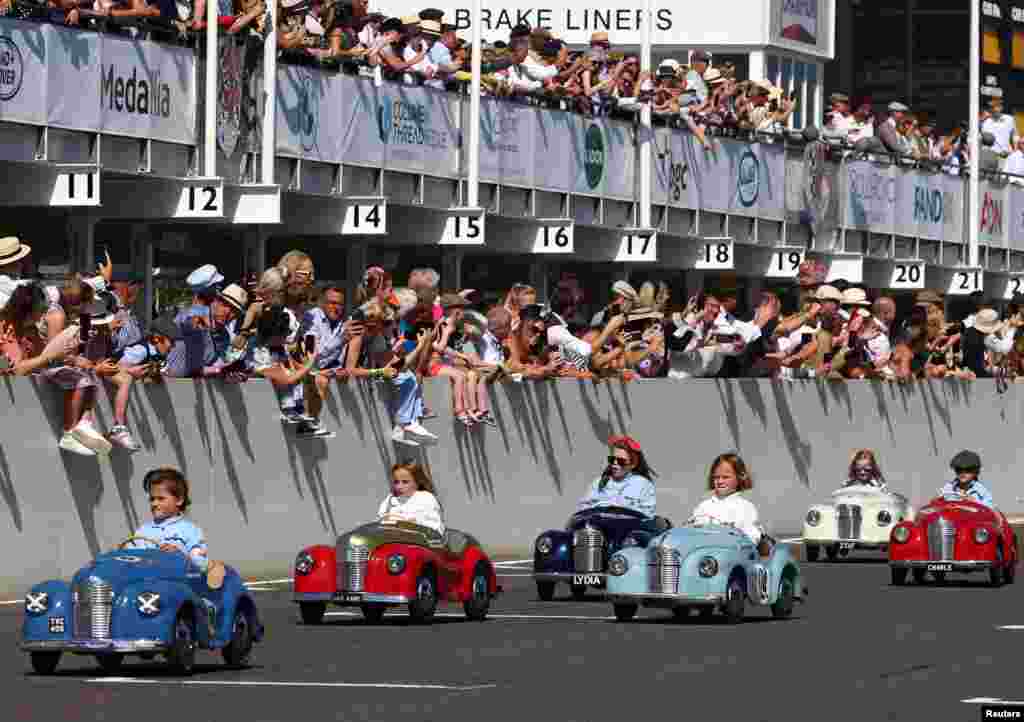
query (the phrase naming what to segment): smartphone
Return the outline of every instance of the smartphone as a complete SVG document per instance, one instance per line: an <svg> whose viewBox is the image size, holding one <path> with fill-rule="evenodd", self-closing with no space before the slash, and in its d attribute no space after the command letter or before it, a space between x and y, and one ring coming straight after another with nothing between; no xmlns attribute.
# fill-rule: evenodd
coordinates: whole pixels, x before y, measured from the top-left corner
<svg viewBox="0 0 1024 722"><path fill-rule="evenodd" d="M316 345L316 338L313 334L309 334L305 336L304 342L305 346L305 350L307 354L311 354L315 353Z"/></svg>

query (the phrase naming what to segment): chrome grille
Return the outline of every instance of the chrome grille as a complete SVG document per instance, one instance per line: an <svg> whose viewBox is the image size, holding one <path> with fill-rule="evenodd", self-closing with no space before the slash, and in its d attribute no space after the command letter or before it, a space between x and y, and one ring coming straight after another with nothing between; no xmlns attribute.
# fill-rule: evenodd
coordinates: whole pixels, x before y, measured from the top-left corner
<svg viewBox="0 0 1024 722"><path fill-rule="evenodd" d="M338 589L350 591L363 591L370 552L368 546L358 545L351 545L344 548L344 563L339 564L339 570Z"/></svg>
<svg viewBox="0 0 1024 722"><path fill-rule="evenodd" d="M941 516L929 524L927 532L929 555L930 560L944 561L954 559L955 525L949 520Z"/></svg>
<svg viewBox="0 0 1024 722"><path fill-rule="evenodd" d="M861 539L861 534L862 514L860 505L853 505L841 504L837 506L837 523L838 537L841 539Z"/></svg>
<svg viewBox="0 0 1024 722"><path fill-rule="evenodd" d="M110 584L100 581L91 581L75 586L72 592L72 597L74 624L74 638L79 639L110 639L110 632L113 602L113 592Z"/></svg>
<svg viewBox="0 0 1024 722"><path fill-rule="evenodd" d="M757 564L752 567L750 576L748 578L748 595L753 599L757 600L762 604L767 604L769 599L769 574L767 569L761 564Z"/></svg>
<svg viewBox="0 0 1024 722"><path fill-rule="evenodd" d="M651 550L649 566L650 576L650 588L652 593L663 594L677 594L680 574L681 560L679 552L673 549L660 547L656 547Z"/></svg>
<svg viewBox="0 0 1024 722"><path fill-rule="evenodd" d="M577 573L601 572L603 568L604 537L601 531L588 525L574 533L573 539L574 553L573 551L574 568Z"/></svg>

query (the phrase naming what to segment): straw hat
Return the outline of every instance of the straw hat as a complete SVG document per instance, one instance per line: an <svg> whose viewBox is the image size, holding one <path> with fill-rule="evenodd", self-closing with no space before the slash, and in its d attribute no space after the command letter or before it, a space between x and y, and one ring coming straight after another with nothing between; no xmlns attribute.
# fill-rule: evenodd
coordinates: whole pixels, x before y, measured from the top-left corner
<svg viewBox="0 0 1024 722"><path fill-rule="evenodd" d="M866 292L860 288L852 287L847 289L841 294L842 298L841 305L866 306L871 306L867 298Z"/></svg>
<svg viewBox="0 0 1024 722"><path fill-rule="evenodd" d="M990 334L995 333L1002 328L1002 324L999 320L998 313L992 309L983 309L976 314L974 323L974 327L982 334Z"/></svg>
<svg viewBox="0 0 1024 722"><path fill-rule="evenodd" d="M418 23L419 31L427 35L440 36L442 32L441 24L434 20L423 20Z"/></svg>
<svg viewBox="0 0 1024 722"><path fill-rule="evenodd" d="M828 285L822 285L815 291L814 298L819 301L834 301L842 303L843 298L841 293L835 287Z"/></svg>
<svg viewBox="0 0 1024 722"><path fill-rule="evenodd" d="M0 265L5 265L13 263L27 256L31 251L31 247L21 242L19 238L12 236L0 238Z"/></svg>
<svg viewBox="0 0 1024 722"><path fill-rule="evenodd" d="M716 68L709 68L704 75L704 80L709 84L715 84L723 82L725 80L720 70Z"/></svg>
<svg viewBox="0 0 1024 722"><path fill-rule="evenodd" d="M609 37L608 33L603 31L593 33L591 36L590 43L592 45L598 44L609 45Z"/></svg>
<svg viewBox="0 0 1024 722"><path fill-rule="evenodd" d="M231 306L239 312L244 312L248 297L247 292L236 284L231 284L218 294L219 299Z"/></svg>

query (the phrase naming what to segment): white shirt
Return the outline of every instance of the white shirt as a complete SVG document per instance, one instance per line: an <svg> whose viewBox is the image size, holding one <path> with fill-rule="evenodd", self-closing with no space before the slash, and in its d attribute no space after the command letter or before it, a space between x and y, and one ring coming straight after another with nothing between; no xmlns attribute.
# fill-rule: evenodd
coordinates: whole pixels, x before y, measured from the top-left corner
<svg viewBox="0 0 1024 722"><path fill-rule="evenodd" d="M741 492L735 492L723 498L713 495L701 502L693 512L692 519L696 524L704 524L715 523L734 526L745 534L757 545L763 535L759 523L757 510L753 503L744 497Z"/></svg>
<svg viewBox="0 0 1024 722"><path fill-rule="evenodd" d="M1014 150L1007 159L1004 169L1005 173L1013 174L1019 176L1024 176L1024 152L1018 150ZM1024 185L1024 177L1012 177L1009 182L1019 185Z"/></svg>
<svg viewBox="0 0 1024 722"><path fill-rule="evenodd" d="M1003 154L1011 153L1012 147L1011 141L1015 131L1015 121L1012 116L1005 114L999 114L998 116L994 115L985 120L982 124L981 131L992 133L995 138L995 142L993 149L996 153Z"/></svg>
<svg viewBox="0 0 1024 722"><path fill-rule="evenodd" d="M4 308L16 289L20 286L30 284L31 280L13 279L5 275L0 275L0 309Z"/></svg>
<svg viewBox="0 0 1024 722"><path fill-rule="evenodd" d="M397 497L391 494L382 502L378 510L378 520L388 515L426 527L433 529L443 535L446 531L442 520L440 504L432 493L424 491L417 491L408 497Z"/></svg>
<svg viewBox="0 0 1024 722"><path fill-rule="evenodd" d="M408 69L415 71L425 77L431 70L436 71L438 67L430 61L429 54ZM413 48L426 45L427 41L419 39L405 46L403 54L403 58L406 62L410 61L418 55L418 50ZM415 76L407 71L404 75L404 82L408 84L415 84Z"/></svg>

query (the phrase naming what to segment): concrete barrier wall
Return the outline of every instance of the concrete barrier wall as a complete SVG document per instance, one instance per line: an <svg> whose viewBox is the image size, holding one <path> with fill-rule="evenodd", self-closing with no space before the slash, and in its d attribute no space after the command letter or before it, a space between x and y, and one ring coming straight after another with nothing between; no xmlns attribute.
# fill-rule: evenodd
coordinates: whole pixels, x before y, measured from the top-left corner
<svg viewBox="0 0 1024 722"><path fill-rule="evenodd" d="M467 431L447 413L448 388L439 382L428 383L427 399L442 417L428 423L442 439L437 447L409 451L392 443L382 386L364 383L334 387L323 417L338 437L331 440L296 440L280 422L270 384L256 380L240 386L188 381L135 387L129 421L145 449L134 456L115 451L109 463L59 452L61 395L43 381L5 378L0 383L4 422L0 445L0 593L16 595L37 579L70 574L92 555L129 535L149 514L140 479L149 468L169 463L183 468L193 484L193 516L207 533L213 554L251 574L287 576L296 551L305 544L325 542L372 516L387 491L388 465L397 459L422 458L432 470L449 525L475 533L494 554L528 556L537 531L562 525L586 487L603 468L608 435L626 430L641 441L658 476L658 511L677 522L685 519L703 494L708 462L718 453L737 448L752 467L756 485L752 495L771 532L784 536L799 530L808 504L825 498L843 480L851 449L864 446L877 449L890 484L920 505L949 477L947 462L961 447L977 448L985 461L984 477L1006 513L1024 511L1017 470L1021 388L998 394L992 382L936 382L902 386L867 383L830 384L724 380L614 382L598 385L570 380L504 385L491 390L499 427ZM100 424L110 428L110 398L101 392Z"/></svg>

